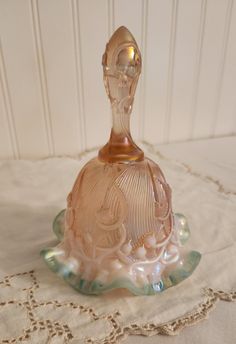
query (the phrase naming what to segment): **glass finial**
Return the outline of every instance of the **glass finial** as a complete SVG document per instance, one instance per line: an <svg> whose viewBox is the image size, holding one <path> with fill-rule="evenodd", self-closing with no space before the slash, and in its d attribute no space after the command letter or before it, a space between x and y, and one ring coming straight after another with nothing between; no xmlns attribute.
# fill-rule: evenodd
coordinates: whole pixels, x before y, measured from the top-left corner
<svg viewBox="0 0 236 344"><path fill-rule="evenodd" d="M107 44L105 52L102 59L103 69L103 75L105 88L111 104L112 111L113 123L109 142L99 151L99 157L102 161L111 162L140 161L144 159L144 153L134 142L130 133L130 116L132 109L136 88L141 70L142 61L141 58L141 54L134 38L127 28L123 26L116 30Z"/></svg>

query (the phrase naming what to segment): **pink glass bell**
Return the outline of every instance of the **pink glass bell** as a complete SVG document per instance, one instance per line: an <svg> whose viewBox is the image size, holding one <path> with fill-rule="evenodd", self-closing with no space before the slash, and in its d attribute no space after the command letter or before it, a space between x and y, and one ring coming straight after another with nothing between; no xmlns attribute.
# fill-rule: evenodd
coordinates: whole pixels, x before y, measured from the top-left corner
<svg viewBox="0 0 236 344"><path fill-rule="evenodd" d="M154 294L179 283L190 275L199 263L201 255L196 251L185 251L182 247L189 236L189 228L185 217L180 214L172 214L171 191L159 166L144 155L143 151L135 144L131 136L129 125L136 87L141 70L141 55L135 40L126 27L120 27L113 35L107 45L103 58L104 84L111 103L113 118L113 125L109 141L99 152L98 156L89 161L81 170L67 199L67 209L59 213L54 221L53 229L61 242L54 248L47 248L42 251L45 261L52 270L60 275L72 286L77 290L87 294L99 294L115 288L126 288L136 295L143 294Z"/></svg>

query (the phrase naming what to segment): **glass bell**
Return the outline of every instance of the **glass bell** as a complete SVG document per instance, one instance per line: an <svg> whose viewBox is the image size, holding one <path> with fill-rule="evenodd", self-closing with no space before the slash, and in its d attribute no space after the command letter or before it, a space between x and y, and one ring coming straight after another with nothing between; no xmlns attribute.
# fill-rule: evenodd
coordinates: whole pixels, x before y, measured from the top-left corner
<svg viewBox="0 0 236 344"><path fill-rule="evenodd" d="M55 219L53 225L54 231L60 241L57 247L44 249L41 253L50 269L60 275L75 289L85 294L99 294L115 288L125 288L137 295L149 295L158 293L169 287L177 284L191 275L198 264L201 256L197 251L185 251L182 247L189 237L189 228L185 217L180 214L172 214L171 191L159 166L154 162L144 155L143 151L135 144L131 136L129 124L136 87L141 70L141 54L134 38L127 28L123 26L116 30L106 46L102 61L103 67L105 88L111 103L113 120L113 124L109 141L99 152L98 156L89 161L81 170L67 199L67 209L60 212Z"/></svg>

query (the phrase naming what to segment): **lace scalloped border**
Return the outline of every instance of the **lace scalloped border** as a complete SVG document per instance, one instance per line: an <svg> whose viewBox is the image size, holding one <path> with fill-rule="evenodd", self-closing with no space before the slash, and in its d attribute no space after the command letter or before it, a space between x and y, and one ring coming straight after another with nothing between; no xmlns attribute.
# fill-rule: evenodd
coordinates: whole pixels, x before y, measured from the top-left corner
<svg viewBox="0 0 236 344"><path fill-rule="evenodd" d="M203 291L204 300L195 307L189 312L175 319L162 324L148 323L140 325L134 323L126 326L120 326L119 321L120 311L114 310L114 312L107 314L98 314L92 307L72 302L67 302L56 300L41 301L36 299L34 293L40 286L34 270L26 272L22 272L7 276L0 282L0 287L11 287L11 281L14 277L29 276L31 281L29 287L21 289L27 292L27 296L25 301L15 299L4 301L0 301L0 308L10 305L15 305L25 310L29 320L29 326L23 329L19 336L9 338L0 338L2 344L17 343L29 341L34 332L39 331L47 331L47 344L57 337L63 339L65 343L69 343L77 338L74 335L69 323L67 324L45 318L39 319L35 313L35 311L38 307L52 305L57 309L62 307L74 309L78 309L81 313L87 313L93 322L99 319L104 319L111 325L111 332L102 339L90 338L86 337L82 338L85 344L116 344L124 340L129 336L134 335L152 336L155 335L176 335L187 326L193 325L207 318L209 313L216 305L220 301L236 301L236 291L228 292L206 288ZM44 315L47 317L47 313Z"/></svg>
<svg viewBox="0 0 236 344"><path fill-rule="evenodd" d="M211 288L205 288L203 292L205 297L204 301L200 303L189 312L184 315L179 317L175 319L162 324L149 323L142 325L137 325L133 324L123 328L123 336L128 335L142 335L147 336L158 335L170 335L168 336L176 335L186 327L191 326L207 318L209 313L214 309L218 301L228 301L226 302L236 301L236 291L227 292L220 290L214 290ZM110 343L104 341L103 344L106 344ZM115 342L109 342L111 343L117 343Z"/></svg>

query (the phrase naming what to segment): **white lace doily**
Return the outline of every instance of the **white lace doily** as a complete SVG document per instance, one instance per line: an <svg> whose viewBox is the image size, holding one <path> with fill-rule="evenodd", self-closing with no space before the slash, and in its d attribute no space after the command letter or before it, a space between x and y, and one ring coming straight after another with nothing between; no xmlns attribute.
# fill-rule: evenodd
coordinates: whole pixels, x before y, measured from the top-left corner
<svg viewBox="0 0 236 344"><path fill-rule="evenodd" d="M224 188L221 183L208 175L203 175L193 170L190 166L169 160L157 152L149 149L149 156L160 165L173 191L173 208L175 212L184 213L189 221L191 236L188 246L201 252L202 259L197 269L191 277L175 287L154 296L133 296L124 291L115 291L102 296L87 296L77 293L49 270L38 254L43 247L55 245L56 240L51 229L51 222L59 210L65 207L66 197L81 167L94 153L89 153L80 160L65 158L56 158L32 162L28 161L8 161L0 163L0 230L1 234L0 253L0 338L3 343L73 343L117 343L130 335L139 334L146 335L163 334L174 335L186 326L191 325L205 318L218 301L232 301L236 299L236 248L235 244L236 238L236 192Z"/></svg>

